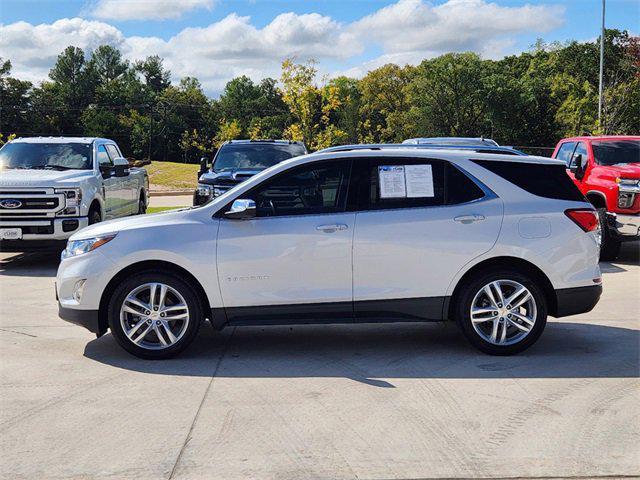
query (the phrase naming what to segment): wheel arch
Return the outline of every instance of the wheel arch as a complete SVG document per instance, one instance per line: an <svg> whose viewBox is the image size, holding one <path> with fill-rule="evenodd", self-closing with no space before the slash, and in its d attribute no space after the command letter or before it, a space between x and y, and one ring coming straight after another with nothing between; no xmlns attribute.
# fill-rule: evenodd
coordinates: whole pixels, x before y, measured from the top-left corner
<svg viewBox="0 0 640 480"><path fill-rule="evenodd" d="M194 287L201 303L205 318L211 318L211 309L208 298L204 289L199 281L189 271L178 265L170 262L159 260L146 260L129 265L114 275L108 283L102 293L99 306L99 336L107 332L108 326L108 320L107 316L108 304L117 286L125 279L135 274L147 271L160 271L164 273L172 273L185 279L188 283Z"/></svg>
<svg viewBox="0 0 640 480"><path fill-rule="evenodd" d="M589 191L585 196L590 203L596 208L607 208L606 196L602 192L596 191Z"/></svg>
<svg viewBox="0 0 640 480"><path fill-rule="evenodd" d="M468 281L472 277L480 272L491 269L504 268L514 269L527 274L538 281L547 301L548 313L553 316L557 311L557 298L556 293L551 282L545 273L538 267L534 264L521 258L506 256L501 256L488 259L482 261L472 267L461 277L448 301L444 306L444 317L450 319L454 318L454 310L463 287Z"/></svg>

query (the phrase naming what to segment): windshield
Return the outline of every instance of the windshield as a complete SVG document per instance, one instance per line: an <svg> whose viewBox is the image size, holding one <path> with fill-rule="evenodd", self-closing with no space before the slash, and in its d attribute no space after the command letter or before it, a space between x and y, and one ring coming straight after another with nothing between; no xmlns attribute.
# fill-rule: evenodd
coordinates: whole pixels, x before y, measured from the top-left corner
<svg viewBox="0 0 640 480"><path fill-rule="evenodd" d="M297 144L228 144L221 148L216 157L212 167L214 172L219 172L242 169L249 170L262 170L293 157L305 154L304 146Z"/></svg>
<svg viewBox="0 0 640 480"><path fill-rule="evenodd" d="M85 143L17 143L7 143L0 151L0 169L41 169L62 170L79 169L84 170L92 168L92 145Z"/></svg>
<svg viewBox="0 0 640 480"><path fill-rule="evenodd" d="M634 163L640 162L640 140L621 140L617 141L608 141L604 142L594 141L592 145L595 160L600 165L610 166L615 165Z"/></svg>

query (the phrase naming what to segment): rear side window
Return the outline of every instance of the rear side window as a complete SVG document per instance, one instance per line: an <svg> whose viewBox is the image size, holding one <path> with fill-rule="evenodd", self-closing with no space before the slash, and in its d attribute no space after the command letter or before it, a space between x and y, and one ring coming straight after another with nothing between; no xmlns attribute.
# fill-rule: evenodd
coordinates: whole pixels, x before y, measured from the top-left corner
<svg viewBox="0 0 640 480"><path fill-rule="evenodd" d="M584 197L567 174L564 165L556 165L516 162L473 160L477 164L532 194L542 197L561 200L578 201L585 201Z"/></svg>
<svg viewBox="0 0 640 480"><path fill-rule="evenodd" d="M360 194L364 201L363 209L369 209L373 210L440 206L464 203L483 198L484 192L469 177L456 167L448 162L434 159L385 157L384 158L369 159L356 160L355 164L367 164L367 171L362 175L367 192L366 199ZM381 191L382 181L379 175L383 175L386 167L402 166L410 169L412 165L422 167L428 165L433 179L433 195L412 197L407 181L406 194L395 198L390 198ZM354 169L353 182L359 182L357 169Z"/></svg>

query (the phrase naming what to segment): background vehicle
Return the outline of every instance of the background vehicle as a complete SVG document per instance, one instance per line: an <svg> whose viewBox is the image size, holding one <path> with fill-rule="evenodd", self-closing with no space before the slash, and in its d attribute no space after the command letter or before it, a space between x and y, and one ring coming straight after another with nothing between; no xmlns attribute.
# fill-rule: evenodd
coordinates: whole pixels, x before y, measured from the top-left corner
<svg viewBox="0 0 640 480"><path fill-rule="evenodd" d="M228 325L456 320L471 343L484 352L503 355L516 353L531 346L544 330L547 314L559 317L592 310L601 293L597 238L598 216L567 176L563 163L543 158L407 148L320 153L293 158L266 170L202 207L92 226L70 239L56 278L61 317L101 335L109 328L121 346L133 354L148 358L163 358L178 353L192 341L205 317L218 329Z"/></svg>
<svg viewBox="0 0 640 480"><path fill-rule="evenodd" d="M210 169L205 164L199 173L198 186L194 194L194 205L200 205L224 193L231 188L259 172L284 160L308 153L303 143L286 140L232 140L223 144L216 153Z"/></svg>
<svg viewBox="0 0 640 480"><path fill-rule="evenodd" d="M48 248L63 249L67 238L80 229L103 220L146 212L148 197L148 178L145 169L130 168L127 160L123 158L116 143L108 139L92 138L37 137L17 139L5 144L0 151L0 251L23 251Z"/></svg>
<svg viewBox="0 0 640 480"><path fill-rule="evenodd" d="M446 145L450 146L457 145L480 146L499 146L497 142L492 139L481 137L421 137L403 140L402 144L436 145Z"/></svg>
<svg viewBox="0 0 640 480"><path fill-rule="evenodd" d="M528 155L514 148L488 144L484 145L458 144L415 143L405 143L401 144L367 144L345 145L336 146L327 148L320 151L324 153L329 152L333 152L359 150L369 150L373 149L378 150L400 148L408 148L442 150L456 150L479 153L497 153L507 155L519 155L521 156Z"/></svg>
<svg viewBox="0 0 640 480"><path fill-rule="evenodd" d="M553 157L565 162L570 177L589 201L599 212L602 229L601 258L605 260L613 260L618 256L621 242L640 239L640 136L594 136L565 138L556 145Z"/></svg>

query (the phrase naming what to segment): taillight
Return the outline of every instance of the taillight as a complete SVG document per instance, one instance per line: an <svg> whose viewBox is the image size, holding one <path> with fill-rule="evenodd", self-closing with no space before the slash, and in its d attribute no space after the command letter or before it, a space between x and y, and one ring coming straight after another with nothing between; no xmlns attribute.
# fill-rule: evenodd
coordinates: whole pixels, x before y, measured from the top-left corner
<svg viewBox="0 0 640 480"><path fill-rule="evenodd" d="M598 215L596 211L591 209L569 209L564 211L564 214L580 227L583 231L588 232L592 231L597 229L599 225L599 219Z"/></svg>

